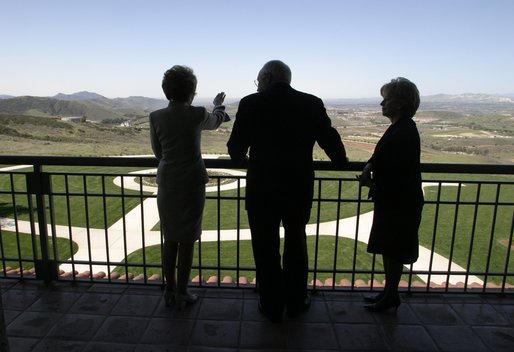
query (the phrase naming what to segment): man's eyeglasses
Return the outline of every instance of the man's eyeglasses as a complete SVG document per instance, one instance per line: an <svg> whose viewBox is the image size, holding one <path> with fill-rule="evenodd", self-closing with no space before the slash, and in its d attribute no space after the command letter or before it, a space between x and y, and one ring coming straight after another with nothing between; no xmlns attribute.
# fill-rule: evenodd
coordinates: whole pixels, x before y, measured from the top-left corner
<svg viewBox="0 0 514 352"><path fill-rule="evenodd" d="M255 86L258 87L259 83L259 82L256 78L254 81Z"/></svg>

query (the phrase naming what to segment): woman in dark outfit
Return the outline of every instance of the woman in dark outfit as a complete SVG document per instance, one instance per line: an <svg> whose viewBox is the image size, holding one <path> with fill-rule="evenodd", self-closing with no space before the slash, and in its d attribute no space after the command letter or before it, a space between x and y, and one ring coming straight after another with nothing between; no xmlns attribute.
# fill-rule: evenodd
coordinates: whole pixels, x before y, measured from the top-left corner
<svg viewBox="0 0 514 352"><path fill-rule="evenodd" d="M398 291L398 287L403 270L403 265L416 262L418 255L418 233L424 201L421 184L420 159L420 139L416 124L412 119L420 104L419 92L415 84L404 78L400 77L381 87L382 103L382 114L390 119L391 124L377 144L372 155L359 178L361 185L370 187L370 195L374 203L373 222L367 249L369 253L382 254L386 281L384 291L375 296L365 296L364 300L372 304L364 306L367 310L379 312L392 308L398 308L401 302Z"/></svg>

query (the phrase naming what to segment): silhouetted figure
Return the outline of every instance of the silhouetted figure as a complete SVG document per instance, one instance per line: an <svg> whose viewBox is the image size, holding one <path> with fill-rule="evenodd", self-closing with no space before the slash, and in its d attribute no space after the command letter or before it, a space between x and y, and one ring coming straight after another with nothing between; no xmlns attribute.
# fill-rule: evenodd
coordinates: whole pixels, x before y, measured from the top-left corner
<svg viewBox="0 0 514 352"><path fill-rule="evenodd" d="M259 308L271 321L280 321L285 307L288 315L296 315L310 306L310 299L307 294L308 262L305 226L309 220L313 194L314 175L312 151L315 141L321 146L333 162L343 167L347 164L346 153L339 134L332 126L322 101L318 97L297 91L290 86L291 72L288 66L280 61L269 61L259 72L256 84L258 93L247 96L240 101L231 136L227 144L230 156L236 164L247 165L246 209L249 221L260 298ZM279 230L281 221L285 231L283 258L281 262Z"/></svg>
<svg viewBox="0 0 514 352"><path fill-rule="evenodd" d="M158 191L157 202L164 241L163 263L166 282L164 297L167 307L174 303L180 308L187 304L196 302L197 296L188 293L187 286L192 265L194 244L201 234L201 227L205 198L205 185L209 179L201 153L201 131L216 129L223 122L230 120L222 104L225 97L224 92L218 93L213 102L215 106L211 114L203 107L196 107L191 105L196 93L197 80L191 68L177 65L165 72L162 84L163 91L170 102L167 108L155 111L150 114L150 133L153 152L159 161L157 176ZM174 274L178 256L177 276Z"/></svg>
<svg viewBox="0 0 514 352"><path fill-rule="evenodd" d="M419 92L415 84L404 78L400 77L381 87L382 103L382 114L391 120L391 124L377 144L372 155L359 178L362 185L370 187L370 195L374 203L373 223L368 244L368 252L382 254L386 282L384 291L375 296L365 296L364 300L373 304L364 306L369 310L379 312L392 308L397 308L401 302L398 291L398 287L403 269L403 264L414 263L418 257L418 231L421 219L424 200L422 191L420 165L420 139L416 124L412 119L420 104Z"/></svg>

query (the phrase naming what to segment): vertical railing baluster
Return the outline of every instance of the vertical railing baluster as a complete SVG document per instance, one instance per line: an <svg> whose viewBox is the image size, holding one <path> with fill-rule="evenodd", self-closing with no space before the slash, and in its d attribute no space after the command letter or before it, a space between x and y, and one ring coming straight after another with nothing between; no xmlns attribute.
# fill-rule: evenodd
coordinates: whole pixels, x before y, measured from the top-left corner
<svg viewBox="0 0 514 352"><path fill-rule="evenodd" d="M125 282L128 283L129 279L128 258L127 237L126 239L127 232L126 219L126 215L125 192L125 176L123 176L125 175L121 176L121 186L122 208L122 223L123 241L124 255L125 261L124 259L125 277Z"/></svg>
<svg viewBox="0 0 514 352"><path fill-rule="evenodd" d="M358 187L358 193L357 210L356 219L355 234L354 241L353 256L352 271L350 287L351 285L351 291L354 291L355 288L356 274L357 248L359 234L360 220L361 213L362 191L362 187Z"/></svg>
<svg viewBox="0 0 514 352"><path fill-rule="evenodd" d="M458 182L457 197L455 207L453 224L451 241L450 250L448 261L447 277L445 291L447 292L449 287L451 274L452 272L451 265L452 267L454 248L457 229L457 226L459 211L461 192L462 186L462 182Z"/></svg>
<svg viewBox="0 0 514 352"><path fill-rule="evenodd" d="M478 213L480 198L481 189L482 183L478 183L477 187L477 191L475 201L474 211L471 230L470 239L469 252L466 267L466 272L464 288L464 292L467 292L468 287L469 273L471 269L471 265L473 252L474 242L475 238L477 221L478 217Z"/></svg>
<svg viewBox="0 0 514 352"><path fill-rule="evenodd" d="M236 230L236 235L237 239L236 244L237 248L236 249L236 277L237 283L236 287L240 287L239 279L240 277L240 229L241 221L240 217L241 205L241 188L240 179L239 176L236 180L237 184L237 196L236 203L237 201L236 212L236 225L237 223Z"/></svg>
<svg viewBox="0 0 514 352"><path fill-rule="evenodd" d="M222 278L221 275L221 186L220 175L216 178L217 180L217 275L218 279L217 282L217 286L220 287Z"/></svg>
<svg viewBox="0 0 514 352"><path fill-rule="evenodd" d="M202 287L203 285L202 263L202 242L201 235L198 241L198 271L199 283L199 287Z"/></svg>
<svg viewBox="0 0 514 352"><path fill-rule="evenodd" d="M21 274L21 277L23 277L22 269L21 252L20 233L19 229L18 218L18 214L16 198L16 192L14 180L14 175L10 173L10 185L12 193L13 214L14 216L15 231L16 245L18 253L18 258L19 266ZM35 240L35 228L33 224L33 215L31 210L32 208L29 204L29 217L31 226L31 234L33 250L33 254L36 250L37 243ZM31 201L31 196L27 188L27 196ZM34 269L36 265L36 257L33 257L34 261Z"/></svg>
<svg viewBox="0 0 514 352"><path fill-rule="evenodd" d="M104 226L105 242L106 257L107 265L107 269L108 281L111 282L111 278L110 275L108 275L111 271L110 266L110 261L109 238L108 224L107 205L106 188L105 179L105 175L102 175L101 178L102 195L103 213Z"/></svg>
<svg viewBox="0 0 514 352"><path fill-rule="evenodd" d="M486 288L487 282L489 275L490 264L492 252L494 241L494 235L496 224L497 215L501 184L499 183L498 182L496 189L496 193L494 205L493 218L492 220L490 236L488 252L486 266L484 281L483 292L485 292Z"/></svg>
<svg viewBox="0 0 514 352"><path fill-rule="evenodd" d="M6 275L7 270L6 269L6 258L4 250L4 245L3 240L4 236L3 236L1 224L0 225L0 252L2 264L2 276L5 277ZM0 298L1 300L1 296Z"/></svg>
<svg viewBox="0 0 514 352"><path fill-rule="evenodd" d="M514 211L511 218L511 225L508 243L507 245L505 266L504 269L502 284L501 292L504 293L507 282L508 275L508 271L510 259L510 255L513 244L514 221Z"/></svg>
<svg viewBox="0 0 514 352"><path fill-rule="evenodd" d="M376 265L377 260L377 256L374 252L372 255L371 273L371 281L373 282L375 279L375 273L377 269L377 263ZM374 287L370 287L371 291L373 288Z"/></svg>
<svg viewBox="0 0 514 352"><path fill-rule="evenodd" d="M413 273L412 275L413 269L413 264L412 262L409 266L408 282L407 289L407 293L409 296L412 292L412 279Z"/></svg>
<svg viewBox="0 0 514 352"><path fill-rule="evenodd" d="M87 181L87 176L83 174L82 180L83 179L84 200L85 212L85 218L86 232L87 238L88 252L90 275L92 279L93 272L92 263L92 255L91 236L89 218L88 190Z"/></svg>
<svg viewBox="0 0 514 352"><path fill-rule="evenodd" d="M199 287L202 287L203 285L202 264L202 237L201 235L198 241L198 281ZM207 203L209 200L209 198L206 193L205 197L206 197L205 201L205 205L207 205Z"/></svg>
<svg viewBox="0 0 514 352"><path fill-rule="evenodd" d="M140 184L139 193L141 213L141 235L142 247L143 269L143 280L146 285L147 282L147 268L145 238L145 225L144 218L145 220L144 211L144 202L145 200L143 192L143 176L139 176L139 186Z"/></svg>
<svg viewBox="0 0 514 352"><path fill-rule="evenodd" d="M313 278L313 291L315 292L317 289L317 279L318 261L319 241L320 229L321 207L321 201L322 195L321 188L322 180L318 178L318 189L317 193L318 197L317 202L316 227L315 240L314 266L313 271L314 269Z"/></svg>
<svg viewBox="0 0 514 352"><path fill-rule="evenodd" d="M434 257L436 241L440 206L441 196L442 181L438 181L438 185L436 203L435 207L434 220L434 224L432 237L431 252L429 261L429 265L427 279L427 292L430 291L430 286Z"/></svg>
<svg viewBox="0 0 514 352"><path fill-rule="evenodd" d="M2 229L1 220L0 223L0 252L2 264L2 276L6 278L7 273L6 266L7 268L6 261L7 263L4 249L4 245L3 241L4 237L2 233ZM11 194L14 194L14 191L11 187ZM0 328L5 328L5 325L1 325ZM1 306L1 293L0 295L0 304ZM0 321L1 324L5 323L2 321ZM3 319L3 314L1 318L0 316L0 319ZM2 308L4 307L0 306L1 309L4 309ZM0 310L0 311L4 312L1 310ZM12 173L11 176L12 178Z"/></svg>
<svg viewBox="0 0 514 352"><path fill-rule="evenodd" d="M336 275L337 269L337 260L339 241L340 218L341 216L342 182L340 178L338 181L337 208L336 206L336 221L335 242L334 257L333 261L332 278L332 290L335 290L336 281L337 277Z"/></svg>
<svg viewBox="0 0 514 352"><path fill-rule="evenodd" d="M71 217L70 196L69 181L68 174L66 174L65 177L65 186L67 218L68 223L69 243L71 261L73 281L77 280L76 279L75 260L73 244L72 223Z"/></svg>
<svg viewBox="0 0 514 352"><path fill-rule="evenodd" d="M161 271L160 269L161 275L161 288L165 289L164 288L166 283L165 279L164 264L164 240L163 236L162 227L160 221L159 222L160 247L161 261Z"/></svg>
<svg viewBox="0 0 514 352"><path fill-rule="evenodd" d="M36 221L34 215L34 210L33 197L27 187L27 202L29 215L30 229L30 233L32 245L32 249L33 255L34 265L36 272L36 277L39 279L43 279L45 274L44 270L41 265L37 264L40 262L40 257L38 249L37 237L36 228ZM23 280L23 264L21 255L22 253L21 248L20 237L20 233L17 229L17 235L16 233L17 241L17 248L19 255L19 262L20 276Z"/></svg>
<svg viewBox="0 0 514 352"><path fill-rule="evenodd" d="M57 273L54 273L53 278L56 278L56 274L58 273L59 263L60 263L59 258L57 247L57 235L56 224L55 213L54 198L52 190L52 185L49 185L48 193L49 211L50 218L51 234L52 243L53 259L53 263L55 263L54 270L57 270ZM47 182L51 182L50 174Z"/></svg>

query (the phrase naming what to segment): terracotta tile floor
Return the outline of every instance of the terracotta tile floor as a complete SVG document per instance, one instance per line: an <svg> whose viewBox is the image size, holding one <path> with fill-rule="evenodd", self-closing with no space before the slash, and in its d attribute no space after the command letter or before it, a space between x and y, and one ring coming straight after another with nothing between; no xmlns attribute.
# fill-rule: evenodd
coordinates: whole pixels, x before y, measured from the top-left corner
<svg viewBox="0 0 514 352"><path fill-rule="evenodd" d="M403 301L396 314L392 312L380 314L369 313L362 308L362 293L322 292L313 296L311 310L296 319L287 319L281 324L269 323L257 310L257 294L253 290L209 288L192 289L202 297L198 303L180 311L165 307L161 298L162 292L159 287L92 284L76 284L61 282L46 285L36 281L22 283L4 280L0 280L8 338L12 352L36 351L96 352L137 351L219 352L224 351L403 351L514 351L514 295L446 294L416 294L402 297Z"/></svg>

